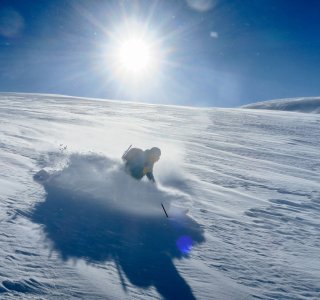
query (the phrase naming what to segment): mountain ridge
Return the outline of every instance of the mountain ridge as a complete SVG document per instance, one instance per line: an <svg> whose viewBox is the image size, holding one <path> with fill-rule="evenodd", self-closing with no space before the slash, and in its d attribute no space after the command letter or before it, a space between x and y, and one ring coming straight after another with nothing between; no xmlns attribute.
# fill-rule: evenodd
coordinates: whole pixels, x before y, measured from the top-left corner
<svg viewBox="0 0 320 300"><path fill-rule="evenodd" d="M241 108L248 109L255 109L272 110L289 111L294 112L313 113L320 114L320 97L300 97L298 98L288 98L271 100L259 102L254 103L241 106Z"/></svg>

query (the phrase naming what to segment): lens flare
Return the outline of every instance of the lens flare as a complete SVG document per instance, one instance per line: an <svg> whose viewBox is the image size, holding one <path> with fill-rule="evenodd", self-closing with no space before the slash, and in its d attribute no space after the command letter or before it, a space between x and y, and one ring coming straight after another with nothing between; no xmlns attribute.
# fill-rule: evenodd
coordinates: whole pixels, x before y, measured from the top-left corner
<svg viewBox="0 0 320 300"><path fill-rule="evenodd" d="M176 244L179 250L184 254L189 254L192 249L193 241L191 237L187 236L182 236L177 240Z"/></svg>

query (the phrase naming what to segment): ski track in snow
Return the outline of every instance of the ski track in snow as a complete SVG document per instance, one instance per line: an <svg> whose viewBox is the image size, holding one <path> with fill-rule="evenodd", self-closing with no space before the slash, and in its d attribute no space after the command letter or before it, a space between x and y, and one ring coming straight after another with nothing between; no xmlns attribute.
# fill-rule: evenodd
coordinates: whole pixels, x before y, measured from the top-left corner
<svg viewBox="0 0 320 300"><path fill-rule="evenodd" d="M0 95L0 287L0 299L162 299L320 299L320 219L320 115L291 113L277 111L260 111L241 109L202 109L83 99L51 95L19 94ZM155 168L155 176L160 184L159 190L149 186L149 182L132 182L111 169L111 177L106 176L106 167L99 168L100 162L119 164L119 158L130 143L142 148L161 147L163 155ZM147 200L150 196L158 201L168 201L189 208L189 216L167 220L159 207L150 205ZM175 246L181 232L193 238L193 248L187 256ZM105 194L113 201L108 191L114 187L112 195L119 198L128 196L124 207L116 209L108 202L102 202ZM32 178L42 169L48 170L53 179L48 183L39 184ZM148 207L144 216L130 212L130 206L139 209L139 199ZM116 186L106 178L125 180L128 190ZM79 164L70 164L74 156ZM103 175L107 185L100 179Z"/></svg>

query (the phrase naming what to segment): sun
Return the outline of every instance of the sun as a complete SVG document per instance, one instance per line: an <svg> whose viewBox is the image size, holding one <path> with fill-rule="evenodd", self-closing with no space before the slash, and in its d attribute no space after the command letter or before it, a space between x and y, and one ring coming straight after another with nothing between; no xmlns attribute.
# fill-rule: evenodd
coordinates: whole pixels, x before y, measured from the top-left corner
<svg viewBox="0 0 320 300"><path fill-rule="evenodd" d="M147 41L142 38L132 37L120 43L119 48L117 54L118 62L122 70L129 73L136 74L141 74L148 71L154 67L156 57L151 44Z"/></svg>
<svg viewBox="0 0 320 300"><path fill-rule="evenodd" d="M128 23L124 28L120 28L112 34L112 39L110 39L110 50L107 55L112 67L111 71L114 76L121 81L123 81L135 83L143 81L149 78L153 78L160 69L163 62L162 44L159 38L158 38L147 30L146 27L136 23Z"/></svg>

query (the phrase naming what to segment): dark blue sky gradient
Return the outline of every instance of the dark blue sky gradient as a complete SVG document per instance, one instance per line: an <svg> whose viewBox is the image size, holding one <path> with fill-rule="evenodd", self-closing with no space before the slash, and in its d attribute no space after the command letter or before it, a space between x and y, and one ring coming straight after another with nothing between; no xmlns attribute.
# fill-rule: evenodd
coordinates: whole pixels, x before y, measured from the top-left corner
<svg viewBox="0 0 320 300"><path fill-rule="evenodd" d="M142 102L207 106L233 107L252 102L279 98L309 96L320 96L320 1L316 0L236 0L232 1L188 0L212 4L209 10L200 12L189 6L187 0L173 1L149 1L54 0L0 0L0 91L51 93L90 97L144 101ZM162 48L170 51L167 57L168 63L161 68L161 74L149 76L137 87L133 88L123 82L116 80L104 53L108 51L111 40L109 36L129 18L148 25L149 30L154 31L161 42Z"/></svg>

